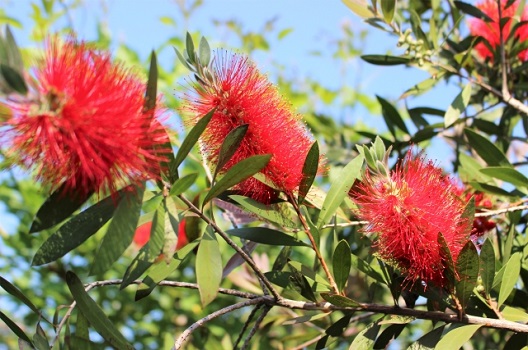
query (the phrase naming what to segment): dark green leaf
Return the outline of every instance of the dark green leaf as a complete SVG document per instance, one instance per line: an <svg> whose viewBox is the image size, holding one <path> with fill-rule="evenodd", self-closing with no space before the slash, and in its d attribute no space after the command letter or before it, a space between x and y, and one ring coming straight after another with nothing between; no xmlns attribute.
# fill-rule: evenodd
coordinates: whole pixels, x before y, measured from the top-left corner
<svg viewBox="0 0 528 350"><path fill-rule="evenodd" d="M334 337L340 337L343 333L345 329L349 326L350 320L352 316L351 314L346 314L341 318L331 325L325 332L328 335ZM350 349L354 349L356 348L352 348Z"/></svg>
<svg viewBox="0 0 528 350"><path fill-rule="evenodd" d="M192 37L188 31L186 34L186 48L187 54L189 58L190 63L195 64L196 62L194 49L194 45Z"/></svg>
<svg viewBox="0 0 528 350"><path fill-rule="evenodd" d="M383 0L385 1L381 1L381 5L383 16L385 20L387 23L391 23L394 16L396 1L397 0Z"/></svg>
<svg viewBox="0 0 528 350"><path fill-rule="evenodd" d="M177 170L179 166L185 159L204 131L214 114L215 110L213 109L200 119L196 124L191 130L187 136L183 141L176 155L174 160L170 163L170 170L171 174L177 174Z"/></svg>
<svg viewBox="0 0 528 350"><path fill-rule="evenodd" d="M362 272L371 277L375 280L381 283L385 283L385 280L379 270L375 269L373 264L369 264L355 255L351 254L351 259L352 267Z"/></svg>
<svg viewBox="0 0 528 350"><path fill-rule="evenodd" d="M303 177L299 186L298 201L300 205L306 196L312 185L317 174L319 166L319 147L317 141L312 144L312 145L306 157L303 167L302 171Z"/></svg>
<svg viewBox="0 0 528 350"><path fill-rule="evenodd" d="M144 108L145 111L153 110L156 106L157 94L157 86L158 72L156 55L154 49L151 53L151 58L146 91L145 97Z"/></svg>
<svg viewBox="0 0 528 350"><path fill-rule="evenodd" d="M408 130L401 116L394 106L386 100L381 97L376 95L376 97L382 108L382 114L388 127L392 130L393 135L395 135L393 128L394 125L407 134L409 134Z"/></svg>
<svg viewBox="0 0 528 350"><path fill-rule="evenodd" d="M196 276L200 294L202 305L204 307L214 300L218 292L222 277L222 260L218 242L214 233L209 229L205 231L198 249L196 260Z"/></svg>
<svg viewBox="0 0 528 350"><path fill-rule="evenodd" d="M334 278L340 292L344 289L350 273L351 265L351 252L349 244L345 240L341 240L336 247L332 258L332 262Z"/></svg>
<svg viewBox="0 0 528 350"><path fill-rule="evenodd" d="M303 275L309 279L319 284L326 286L330 291L330 285L328 281L320 275L316 274L314 270L296 261L288 261L289 265L294 267L296 269Z"/></svg>
<svg viewBox="0 0 528 350"><path fill-rule="evenodd" d="M272 206L263 204L248 197L237 195L230 195L229 197L242 206L246 210L269 222L275 223L282 227L295 227L295 223L289 218L285 214L280 208L280 204Z"/></svg>
<svg viewBox="0 0 528 350"><path fill-rule="evenodd" d="M290 281L291 272L283 271L270 271L265 273L264 272L265 277L272 283L275 284L280 287L285 288L289 285Z"/></svg>
<svg viewBox="0 0 528 350"><path fill-rule="evenodd" d="M136 187L132 190L126 193L116 209L112 220L109 225L105 235L103 238L95 257L90 273L92 275L105 273L115 261L119 258L132 242L139 218L142 204L142 200L145 184Z"/></svg>
<svg viewBox="0 0 528 350"><path fill-rule="evenodd" d="M489 238L485 240L482 246L480 256L480 262L482 283L487 294L489 297L492 287L495 274L495 268L496 259L493 244Z"/></svg>
<svg viewBox="0 0 528 350"><path fill-rule="evenodd" d="M189 70L192 71L194 71L193 67L190 65L180 52L179 50L174 47L172 48L174 49L179 61Z"/></svg>
<svg viewBox="0 0 528 350"><path fill-rule="evenodd" d="M31 226L29 233L37 232L54 226L67 218L82 206L91 195L93 192L82 195L78 193L65 191L65 186L64 184L53 192L42 205L39 209Z"/></svg>
<svg viewBox="0 0 528 350"><path fill-rule="evenodd" d="M445 269L444 273L451 285L454 286L456 282L456 278L455 267L453 259L448 245L442 233L440 231L438 234L438 243L440 247L440 251L442 259L445 264Z"/></svg>
<svg viewBox="0 0 528 350"><path fill-rule="evenodd" d="M199 44L199 59L202 66L208 66L210 62L211 56L211 52L210 47L207 41L204 37L202 37Z"/></svg>
<svg viewBox="0 0 528 350"><path fill-rule="evenodd" d="M456 269L460 280L456 284L456 295L464 311L466 307L470 297L473 293L473 290L476 286L479 270L479 257L475 246L472 241L468 241L460 252L456 264Z"/></svg>
<svg viewBox="0 0 528 350"><path fill-rule="evenodd" d="M169 264L162 262L154 266L150 271L147 277L143 280L141 285L139 286L135 296L136 301L141 299L149 295L153 291L157 284L168 277L172 272L176 270L188 255L188 254L194 250L197 245L198 245L199 241L193 241L186 245L176 252L173 258Z"/></svg>
<svg viewBox="0 0 528 350"><path fill-rule="evenodd" d="M470 4L460 1L454 1L455 6L462 12L468 15L478 18L487 22L494 22L490 17L478 8Z"/></svg>
<svg viewBox="0 0 528 350"><path fill-rule="evenodd" d="M445 326L441 326L436 328L422 336L417 341L407 348L407 350L434 350L437 343L438 343L442 336Z"/></svg>
<svg viewBox="0 0 528 350"><path fill-rule="evenodd" d="M453 329L453 328L441 337L440 341L436 345L435 349L459 349L465 344L466 344L473 335L482 325L464 325Z"/></svg>
<svg viewBox="0 0 528 350"><path fill-rule="evenodd" d="M264 227L245 227L247 228L242 228L227 230L226 232L231 235L248 240L255 242L269 245L290 246L305 246L309 247L309 245L289 235L279 231L272 229Z"/></svg>
<svg viewBox="0 0 528 350"><path fill-rule="evenodd" d="M469 103L471 95L471 85L469 82L456 97L451 104L445 114L444 119L444 124L445 128L447 128L454 124L458 119L461 114L465 111Z"/></svg>
<svg viewBox="0 0 528 350"><path fill-rule="evenodd" d="M37 332L34 334L33 339L33 344L37 350L49 350L50 348L49 343L46 337L44 332L40 326L41 325L37 325Z"/></svg>
<svg viewBox="0 0 528 350"><path fill-rule="evenodd" d="M313 291L305 276L304 276L294 267L290 264L289 266L291 271L291 274L289 278L291 286L304 297L309 300L313 302L318 302Z"/></svg>
<svg viewBox="0 0 528 350"><path fill-rule="evenodd" d="M0 318L7 326L7 327L21 339L26 342L32 345L32 342L22 329L6 315L1 311L0 312Z"/></svg>
<svg viewBox="0 0 528 350"><path fill-rule="evenodd" d="M41 317L43 317L44 320L49 323L41 314L40 310L14 285L2 277L0 275L0 287L2 287L5 291L13 296L19 300L27 306L34 312Z"/></svg>
<svg viewBox="0 0 528 350"><path fill-rule="evenodd" d="M347 297L335 294L323 292L322 294L321 292L321 297L328 302L336 306L343 307L347 307L356 308L361 307L361 304Z"/></svg>
<svg viewBox="0 0 528 350"><path fill-rule="evenodd" d="M281 271L286 265L287 264L291 254L292 250L291 246L284 246L281 250L276 259L273 265L272 270L277 271Z"/></svg>
<svg viewBox="0 0 528 350"><path fill-rule="evenodd" d="M242 160L231 167L222 177L218 182L217 181L207 194L203 201L202 206L226 190L243 181L262 170L269 162L271 158L271 154L267 154L265 155L255 155Z"/></svg>
<svg viewBox="0 0 528 350"><path fill-rule="evenodd" d="M8 85L11 89L23 95L27 94L28 90L26 83L24 79L20 73L11 67L5 64L0 63L0 72Z"/></svg>
<svg viewBox="0 0 528 350"><path fill-rule="evenodd" d="M213 177L213 184L215 180L218 173L229 161L238 149L241 143L244 138L249 126L248 124L243 124L230 131L224 140L220 148L218 160Z"/></svg>
<svg viewBox="0 0 528 350"><path fill-rule="evenodd" d="M332 184L327 194L318 217L316 226L319 229L334 215L337 209L347 195L355 180L360 177L364 156L358 155L343 168L340 174Z"/></svg>
<svg viewBox="0 0 528 350"><path fill-rule="evenodd" d="M170 196L177 196L181 194L190 188L195 182L198 176L198 174L196 173L192 173L184 176L176 180L172 185L170 191Z"/></svg>
<svg viewBox="0 0 528 350"><path fill-rule="evenodd" d="M510 183L515 186L516 186L520 191L522 187L523 192L526 192L528 188L528 179L525 175L513 168L509 167L501 167L497 166L495 167L489 167L480 169L480 172L484 174Z"/></svg>
<svg viewBox="0 0 528 350"><path fill-rule="evenodd" d="M95 204L77 215L63 225L43 243L33 258L32 265L37 266L57 260L81 244L94 234L110 220L124 192L130 191L130 186L119 191L114 197L108 197Z"/></svg>
<svg viewBox="0 0 528 350"><path fill-rule="evenodd" d="M469 128L465 128L464 132L468 140L468 143L488 165L493 166L504 166L511 167L511 165L506 157L502 151L497 148L490 140Z"/></svg>
<svg viewBox="0 0 528 350"><path fill-rule="evenodd" d="M133 346L129 344L122 334L118 330L112 321L110 321L99 306L86 292L82 283L76 275L69 270L66 275L66 280L73 297L76 302L76 306L83 314L97 332L113 347L117 349L133 349Z"/></svg>
<svg viewBox="0 0 528 350"><path fill-rule="evenodd" d="M391 341L397 338L401 333L406 326L406 324L392 324L384 330L377 338L373 347L375 349L386 349Z"/></svg>
<svg viewBox="0 0 528 350"><path fill-rule="evenodd" d="M350 346L350 349L364 350L368 350L372 349L375 343L376 339L381 327L379 322L373 322L367 326L364 330L357 334Z"/></svg>
<svg viewBox="0 0 528 350"><path fill-rule="evenodd" d="M505 265L499 292L497 303L497 307L500 307L506 300L513 290L519 279L521 268L521 253L518 252L513 254Z"/></svg>
<svg viewBox="0 0 528 350"><path fill-rule="evenodd" d="M24 69L24 65L20 51L9 26L6 26L5 35L5 40L7 59L7 64L20 74L21 74Z"/></svg>
<svg viewBox="0 0 528 350"><path fill-rule="evenodd" d="M362 55L361 58L365 61L372 64L386 66L396 65L407 64L411 61L410 60L409 58L395 56L381 55Z"/></svg>

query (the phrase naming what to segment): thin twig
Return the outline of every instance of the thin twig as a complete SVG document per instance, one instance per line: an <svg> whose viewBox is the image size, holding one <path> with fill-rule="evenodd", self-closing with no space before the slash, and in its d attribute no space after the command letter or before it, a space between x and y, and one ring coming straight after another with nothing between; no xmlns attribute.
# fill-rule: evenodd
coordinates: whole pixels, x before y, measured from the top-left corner
<svg viewBox="0 0 528 350"><path fill-rule="evenodd" d="M240 342L249 325L253 320L258 311L263 305L264 304L260 304L253 308L253 309L244 324L242 330L241 330L239 335L233 346L233 349L237 349Z"/></svg>
<svg viewBox="0 0 528 350"><path fill-rule="evenodd" d="M483 217L494 216L500 214L511 212L524 210L528 209L528 205L522 205L518 206L514 206L495 210L491 210L477 213L475 213L475 217Z"/></svg>
<svg viewBox="0 0 528 350"><path fill-rule="evenodd" d="M176 340L172 349L177 350L181 349L182 347L194 330L202 326L209 321L219 316L232 312L241 308L253 305L269 303L267 302L275 300L267 296L263 296L258 298L248 300L231 305L223 308L210 314L194 323L185 330Z"/></svg>
<svg viewBox="0 0 528 350"><path fill-rule="evenodd" d="M251 329L241 349L241 350L245 350L248 349L251 340L256 333L265 317L271 309L273 307L269 305L265 305L264 308L259 316L255 322L254 326Z"/></svg>
<svg viewBox="0 0 528 350"><path fill-rule="evenodd" d="M208 217L190 201L182 195L177 196L188 206L190 210L196 214L204 221L209 225L241 256L256 274L261 281L265 284L269 291L276 299L280 299L281 297L275 289L269 280L265 277L263 273L258 267L250 256L249 256L231 239L229 237L219 226Z"/></svg>

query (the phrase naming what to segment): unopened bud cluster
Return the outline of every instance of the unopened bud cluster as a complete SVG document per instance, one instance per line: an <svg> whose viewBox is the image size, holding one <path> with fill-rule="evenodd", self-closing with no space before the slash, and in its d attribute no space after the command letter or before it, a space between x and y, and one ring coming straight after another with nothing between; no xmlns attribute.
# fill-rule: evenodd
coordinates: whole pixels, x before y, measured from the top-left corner
<svg viewBox="0 0 528 350"><path fill-rule="evenodd" d="M409 27L405 32L401 33L400 37L397 43L397 46L406 48L405 55L409 56L415 59L419 66L423 66L425 62L431 60L432 51L426 48L422 39L417 39L412 35L412 31Z"/></svg>

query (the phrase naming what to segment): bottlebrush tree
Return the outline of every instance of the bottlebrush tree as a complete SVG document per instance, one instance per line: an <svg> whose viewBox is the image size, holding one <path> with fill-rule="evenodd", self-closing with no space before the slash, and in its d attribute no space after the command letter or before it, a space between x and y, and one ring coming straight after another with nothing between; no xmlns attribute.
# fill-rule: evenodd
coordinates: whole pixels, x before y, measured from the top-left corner
<svg viewBox="0 0 528 350"><path fill-rule="evenodd" d="M524 349L528 343L528 269L526 156L528 123L527 90L528 10L523 1L487 0L478 2L448 1L343 0L357 17L393 38L394 54L370 53L360 56L365 63L383 66L400 65L425 71L429 77L401 93L404 105L375 96L386 128L350 125L309 110L318 93L308 92L300 106L291 104L293 84L282 81L276 87L251 58L251 53L232 53L222 48L214 49L200 33L183 35L173 51L181 72L172 77L152 52L147 74L114 58L105 45L83 41L73 33L48 35L37 60L22 59L30 54L15 44L16 31L6 27L0 38L0 142L3 171L1 193L8 211L19 216L17 233L2 232L0 251L0 320L0 337L8 347L24 349L136 348L367 349L395 348L418 349ZM411 107L417 94L435 99L436 87L443 82L460 93L442 109L426 106ZM177 132L168 117L175 112L181 119L185 132ZM440 140L450 156L431 161ZM176 94L166 87L180 80ZM53 2L43 10L53 14Z"/></svg>

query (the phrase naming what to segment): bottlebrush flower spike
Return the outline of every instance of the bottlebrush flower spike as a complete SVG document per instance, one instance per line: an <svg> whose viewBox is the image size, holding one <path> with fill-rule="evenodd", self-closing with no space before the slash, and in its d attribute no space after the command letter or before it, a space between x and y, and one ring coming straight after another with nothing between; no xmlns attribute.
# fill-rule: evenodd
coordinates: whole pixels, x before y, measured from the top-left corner
<svg viewBox="0 0 528 350"><path fill-rule="evenodd" d="M229 132L239 126L247 124L248 128L240 147L221 171L225 172L236 163L253 155L272 154L272 159L262 171L266 178L282 191L291 194L297 189L303 177L302 170L304 161L313 141L306 127L301 123L301 116L293 112L290 105L284 100L276 89L247 57L228 53L214 57L210 78L199 79L193 86L195 92L184 96L185 101L183 111L189 114L192 123L196 123L200 118L214 108L215 112L202 138L203 149L208 161L214 163L218 160L220 147ZM235 189L260 202L268 204L278 197L277 191L252 177L237 185Z"/></svg>
<svg viewBox="0 0 528 350"><path fill-rule="evenodd" d="M518 1L513 2L510 6L506 7L508 1L504 0L483 0L475 6L493 20L490 23L478 18L471 18L468 22L471 35L483 37L490 45L494 49L498 50L500 46L499 11L498 3L500 3L501 9L501 18L511 18L515 16L519 5ZM476 44L475 49L480 56L484 59L490 59L493 63L494 53L483 42ZM515 37L521 42L528 40L528 25L524 24L516 28ZM512 29L512 21L511 19L503 26L502 33L504 41L508 40ZM522 51L518 54L518 58L523 62L528 60L528 49ZM525 8L521 17L521 21L528 21L528 8Z"/></svg>
<svg viewBox="0 0 528 350"><path fill-rule="evenodd" d="M2 139L16 154L22 164L36 169L37 177L54 190L64 183L64 191L85 194L102 191L114 192L117 187L129 182L158 177L160 156L154 149L166 141L166 135L157 117L159 112L143 112L145 84L138 78L118 64L114 64L107 53L95 51L83 43L77 43L72 40L61 43L55 38L48 42L45 58L35 70L33 89L28 96L18 97L11 96L7 103L14 113L4 125Z"/></svg>
<svg viewBox="0 0 528 350"><path fill-rule="evenodd" d="M364 233L379 235L375 244L382 259L395 265L406 274L405 283L414 283L419 280L442 287L448 285L444 272L446 265L442 257L441 248L438 242L438 234L442 233L452 256L455 262L464 244L468 241L472 223L463 218L464 205L457 197L452 182L442 174L442 170L409 151L403 161L387 176L376 174L366 174L363 180L351 192L352 198L359 208L357 212L359 219L369 221Z"/></svg>
<svg viewBox="0 0 528 350"><path fill-rule="evenodd" d="M476 214L483 212L483 209L492 209L493 205L492 202L484 193L467 188L458 186L455 190L456 193L463 202L466 203L473 197L475 201ZM496 223L488 217L479 216L474 218L471 235L471 238L475 240L482 236L489 231L496 227Z"/></svg>

